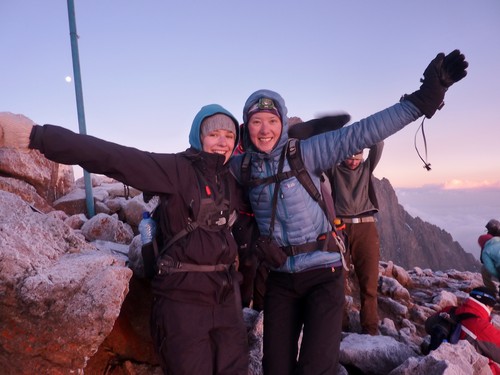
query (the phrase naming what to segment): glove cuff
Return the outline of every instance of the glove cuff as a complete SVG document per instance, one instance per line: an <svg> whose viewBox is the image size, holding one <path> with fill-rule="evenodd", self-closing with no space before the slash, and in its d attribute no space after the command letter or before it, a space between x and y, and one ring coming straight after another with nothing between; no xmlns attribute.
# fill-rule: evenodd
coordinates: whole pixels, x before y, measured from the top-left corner
<svg viewBox="0 0 500 375"><path fill-rule="evenodd" d="M436 111L441 109L444 105L444 94L446 90L443 86L443 91L439 93L435 91L430 94L424 90L418 90L410 94L406 94L402 96L400 101L408 100L412 103L429 119L434 115Z"/></svg>

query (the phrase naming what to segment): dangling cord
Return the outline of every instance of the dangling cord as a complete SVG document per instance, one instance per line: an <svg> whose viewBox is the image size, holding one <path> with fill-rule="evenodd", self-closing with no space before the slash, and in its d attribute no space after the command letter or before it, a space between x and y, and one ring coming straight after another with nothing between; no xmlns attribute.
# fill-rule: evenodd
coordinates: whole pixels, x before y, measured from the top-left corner
<svg viewBox="0 0 500 375"><path fill-rule="evenodd" d="M431 169L431 164L427 162L427 145L424 127L425 115L420 125L415 134L414 140L414 144L417 154L424 164L424 168L428 171L432 170ZM418 149L417 144L417 137L418 131L421 129L422 136L424 144L425 156L425 161L422 157Z"/></svg>

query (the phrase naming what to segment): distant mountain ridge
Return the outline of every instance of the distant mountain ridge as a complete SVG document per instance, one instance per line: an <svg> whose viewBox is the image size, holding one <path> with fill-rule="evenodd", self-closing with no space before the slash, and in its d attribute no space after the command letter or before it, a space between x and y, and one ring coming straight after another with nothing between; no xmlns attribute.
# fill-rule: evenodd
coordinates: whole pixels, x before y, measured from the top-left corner
<svg viewBox="0 0 500 375"><path fill-rule="evenodd" d="M374 184L380 208L377 219L377 225L380 235L381 259L386 261L390 260L406 269L410 269L416 266L423 268L429 268L433 270L445 270L454 269L462 271L480 272L480 262L471 254L466 252L458 242L453 240L452 236L444 230L417 217L412 217L399 203L395 191L387 178L379 179L374 177Z"/></svg>

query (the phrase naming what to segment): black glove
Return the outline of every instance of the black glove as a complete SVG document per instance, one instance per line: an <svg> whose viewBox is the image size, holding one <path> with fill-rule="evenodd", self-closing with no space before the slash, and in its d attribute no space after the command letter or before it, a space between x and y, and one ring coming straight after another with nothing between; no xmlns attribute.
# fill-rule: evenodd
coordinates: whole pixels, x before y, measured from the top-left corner
<svg viewBox="0 0 500 375"><path fill-rule="evenodd" d="M339 129L350 121L350 115L346 113L338 113L340 114L330 115L300 123L294 125L289 127L288 134L290 138L305 139L315 135L330 131Z"/></svg>
<svg viewBox="0 0 500 375"><path fill-rule="evenodd" d="M466 69L469 65L464 56L459 50L455 50L446 56L441 52L433 59L424 72L424 77L421 81L420 89L408 95L404 95L401 100L410 100L427 118L431 118L438 109L441 109L444 104L444 98L446 90L453 84L459 81L467 75Z"/></svg>

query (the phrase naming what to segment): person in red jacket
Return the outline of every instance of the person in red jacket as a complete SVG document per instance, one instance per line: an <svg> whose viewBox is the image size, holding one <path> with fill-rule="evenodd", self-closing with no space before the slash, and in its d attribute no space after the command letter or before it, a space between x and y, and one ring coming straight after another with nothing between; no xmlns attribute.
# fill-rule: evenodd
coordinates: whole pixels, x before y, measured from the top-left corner
<svg viewBox="0 0 500 375"><path fill-rule="evenodd" d="M455 311L455 315L468 314L472 315L462 320L460 339L469 341L473 345L477 352L484 356L489 358L489 365L491 370L494 375L500 375L500 329L491 323L491 314L496 303L496 291L483 287L477 287L470 292L469 296ZM443 312L449 312L453 306L449 306L443 309Z"/></svg>

